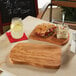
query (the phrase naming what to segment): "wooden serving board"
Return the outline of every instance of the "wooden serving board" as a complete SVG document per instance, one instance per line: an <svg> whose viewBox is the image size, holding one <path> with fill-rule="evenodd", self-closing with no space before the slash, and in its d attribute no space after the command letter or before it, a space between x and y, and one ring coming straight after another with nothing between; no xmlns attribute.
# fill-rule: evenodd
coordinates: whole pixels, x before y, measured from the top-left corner
<svg viewBox="0 0 76 76"><path fill-rule="evenodd" d="M34 31L36 30L34 29L31 33L29 37L30 39L43 41L56 44L58 45L62 45L66 44L69 40L69 35L68 33L68 38L66 39L57 39L54 35L53 33L53 35L46 38L40 37L36 35Z"/></svg>
<svg viewBox="0 0 76 76"><path fill-rule="evenodd" d="M61 64L61 48L57 46L51 45L43 45L39 44L25 43L20 43L18 44L14 47L12 49L10 53L10 57L11 61L15 64L22 64L20 65L24 64L28 64L34 66L48 68L55 68L53 69L58 68L59 68L59 67Z"/></svg>

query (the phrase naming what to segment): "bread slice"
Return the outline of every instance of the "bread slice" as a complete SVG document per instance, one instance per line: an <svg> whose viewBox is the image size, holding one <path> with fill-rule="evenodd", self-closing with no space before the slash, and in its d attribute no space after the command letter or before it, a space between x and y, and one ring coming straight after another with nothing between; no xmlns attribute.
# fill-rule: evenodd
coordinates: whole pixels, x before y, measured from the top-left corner
<svg viewBox="0 0 76 76"><path fill-rule="evenodd" d="M61 64L61 49L59 47L51 45L45 45L39 44L25 43L19 43L13 47L10 53L9 57L12 63L17 64L27 64L35 66L43 67L48 68L59 68L59 67Z"/></svg>
<svg viewBox="0 0 76 76"><path fill-rule="evenodd" d="M37 24L35 31L35 33L40 34L44 34L50 29L56 26L53 24L47 23L43 23L38 25Z"/></svg>

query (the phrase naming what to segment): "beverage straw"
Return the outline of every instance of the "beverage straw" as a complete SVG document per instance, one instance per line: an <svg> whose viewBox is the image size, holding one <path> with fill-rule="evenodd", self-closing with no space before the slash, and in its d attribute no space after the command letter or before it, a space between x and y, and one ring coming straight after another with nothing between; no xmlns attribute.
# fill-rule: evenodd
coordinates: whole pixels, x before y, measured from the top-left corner
<svg viewBox="0 0 76 76"><path fill-rule="evenodd" d="M64 26L65 14L65 12L63 12L62 17L62 26Z"/></svg>

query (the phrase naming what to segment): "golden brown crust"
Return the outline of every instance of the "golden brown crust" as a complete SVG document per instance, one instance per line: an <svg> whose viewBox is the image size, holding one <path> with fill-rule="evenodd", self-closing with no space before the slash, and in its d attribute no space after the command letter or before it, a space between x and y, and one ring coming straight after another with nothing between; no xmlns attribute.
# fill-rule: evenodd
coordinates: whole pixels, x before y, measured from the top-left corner
<svg viewBox="0 0 76 76"><path fill-rule="evenodd" d="M47 23L43 23L38 25L37 26L35 30L35 33L39 34L42 33L40 34L45 34L46 31L51 28L55 26L54 24Z"/></svg>
<svg viewBox="0 0 76 76"><path fill-rule="evenodd" d="M59 68L59 67L61 64L61 49L59 47L51 45L42 45L38 44L24 43L20 43L18 44L14 47L13 48L10 53L10 57L9 55L10 61L12 61L12 63L17 64L27 64L40 67L51 68Z"/></svg>

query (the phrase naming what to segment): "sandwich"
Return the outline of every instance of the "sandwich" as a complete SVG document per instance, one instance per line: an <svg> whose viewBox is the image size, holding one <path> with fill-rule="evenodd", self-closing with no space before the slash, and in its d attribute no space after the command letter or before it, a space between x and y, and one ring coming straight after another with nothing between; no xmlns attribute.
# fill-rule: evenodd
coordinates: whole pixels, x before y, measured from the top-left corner
<svg viewBox="0 0 76 76"><path fill-rule="evenodd" d="M46 38L47 37L51 36L55 33L56 29L56 26L54 24L46 23L42 23L44 24L40 24L36 27L35 32L36 35L42 37Z"/></svg>

